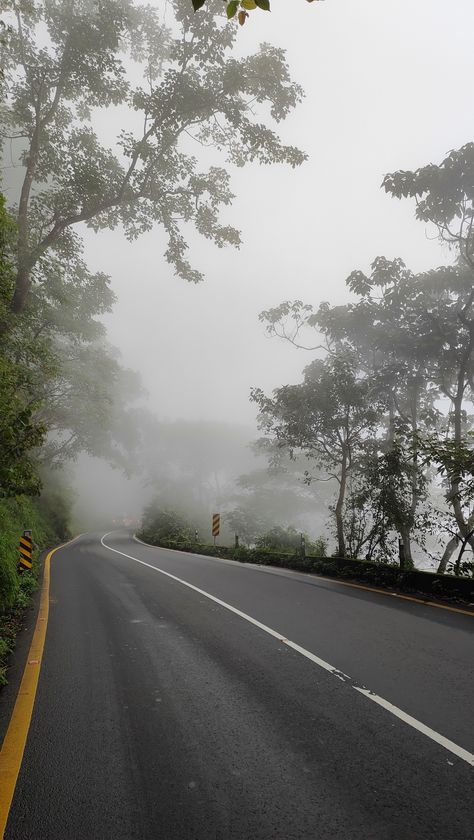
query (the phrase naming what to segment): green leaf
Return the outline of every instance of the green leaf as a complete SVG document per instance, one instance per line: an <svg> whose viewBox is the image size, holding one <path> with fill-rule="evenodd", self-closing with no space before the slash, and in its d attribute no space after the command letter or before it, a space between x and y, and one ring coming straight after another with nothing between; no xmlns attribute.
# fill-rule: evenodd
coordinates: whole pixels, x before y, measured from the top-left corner
<svg viewBox="0 0 474 840"><path fill-rule="evenodd" d="M205 4L206 0L192 0L194 11L196 11L202 7Z"/></svg>
<svg viewBox="0 0 474 840"><path fill-rule="evenodd" d="M228 4L226 9L227 15L229 19L235 16L239 6L239 0L231 0Z"/></svg>
<svg viewBox="0 0 474 840"><path fill-rule="evenodd" d="M255 0L241 0L240 6L244 9L249 10L253 10L257 8L257 5Z"/></svg>
<svg viewBox="0 0 474 840"><path fill-rule="evenodd" d="M270 11L270 4L269 0L255 0L256 6L261 9L266 11Z"/></svg>

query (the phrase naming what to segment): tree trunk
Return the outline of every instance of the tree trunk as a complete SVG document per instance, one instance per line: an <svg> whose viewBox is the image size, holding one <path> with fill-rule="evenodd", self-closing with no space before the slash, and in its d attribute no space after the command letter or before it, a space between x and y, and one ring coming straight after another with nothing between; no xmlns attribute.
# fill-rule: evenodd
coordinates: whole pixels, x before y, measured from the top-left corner
<svg viewBox="0 0 474 840"><path fill-rule="evenodd" d="M404 554L405 560L404 565L406 569L410 569L414 568L414 564L412 556L411 543L411 536L410 527L400 528L400 535L404 548Z"/></svg>
<svg viewBox="0 0 474 840"><path fill-rule="evenodd" d="M30 197L37 166L40 147L41 124L40 115L40 105L38 101L35 110L35 124L26 161L26 170L22 186L19 202L17 222L18 234L18 268L14 293L10 308L13 313L18 314L24 310L30 288L31 264L29 225L29 211Z"/></svg>
<svg viewBox="0 0 474 840"><path fill-rule="evenodd" d="M474 537L474 529L471 528L464 536L459 554L457 558L456 562L454 566L454 574L458 577L460 574L461 564L461 560L465 551L467 543L470 543L471 538ZM467 527L469 528L469 523Z"/></svg>
<svg viewBox="0 0 474 840"><path fill-rule="evenodd" d="M452 505L456 521L460 534L463 539L467 538L469 545L474 549L474 535L470 533L470 517L467 522L463 513L460 495L461 485L461 476L454 475L450 483L450 490L448 499ZM458 384L456 396L453 402L454 418L454 440L459 446L462 442L462 413L464 390L464 381L465 373L463 368L458 377Z"/></svg>
<svg viewBox="0 0 474 840"><path fill-rule="evenodd" d="M437 570L437 574L445 574L448 561L450 560L456 548L459 544L459 536L453 536L448 542L445 547L443 554L438 566Z"/></svg>
<svg viewBox="0 0 474 840"><path fill-rule="evenodd" d="M15 314L20 314L23 310L26 304L31 283L30 278L30 271L25 267L18 269L14 293L11 304L11 311Z"/></svg>
<svg viewBox="0 0 474 840"><path fill-rule="evenodd" d="M410 513L410 522L406 529L406 534L402 534L405 550L405 562L406 568L414 568L414 563L412 555L411 540L411 531L415 526L416 518L416 514L419 502L419 458L417 438L418 430L418 409L420 397L420 385L415 383L411 396L412 432L413 456L412 463ZM418 383L420 380L420 374L418 374Z"/></svg>
<svg viewBox="0 0 474 840"><path fill-rule="evenodd" d="M338 497L335 509L338 547L338 553L339 557L344 558L346 555L346 550L343 521L343 513L346 489L347 481L347 462L348 458L347 447L343 444L342 451L341 476L340 480Z"/></svg>

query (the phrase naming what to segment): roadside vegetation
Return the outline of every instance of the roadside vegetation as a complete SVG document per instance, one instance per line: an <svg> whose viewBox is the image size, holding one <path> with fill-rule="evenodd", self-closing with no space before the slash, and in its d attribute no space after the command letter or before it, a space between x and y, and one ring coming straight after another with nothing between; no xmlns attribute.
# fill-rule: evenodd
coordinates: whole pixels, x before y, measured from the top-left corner
<svg viewBox="0 0 474 840"><path fill-rule="evenodd" d="M15 636L21 624L23 613L36 589L40 570L39 558L42 550L69 538L69 515L68 490L51 480L39 498L22 495L0 499L0 686L6 682L6 664L8 656L14 646ZM24 570L20 575L18 571L18 550L19 536L25 528L32 530L34 536L33 567L31 571Z"/></svg>
<svg viewBox="0 0 474 840"><path fill-rule="evenodd" d="M427 597L458 601L472 605L474 601L474 577L470 575L459 576L433 573L412 568L401 568L399 563L381 560L375 561L347 557L327 556L327 541L322 537L314 540L290 526L286 528L278 526L257 538L254 544L246 545L234 538L234 544L223 544L221 537L216 543L200 539L199 533L184 517L169 509L165 510L152 503L145 511L137 535L143 542L160 547L232 560L242 563L251 563L324 576L401 592L409 592L422 598Z"/></svg>

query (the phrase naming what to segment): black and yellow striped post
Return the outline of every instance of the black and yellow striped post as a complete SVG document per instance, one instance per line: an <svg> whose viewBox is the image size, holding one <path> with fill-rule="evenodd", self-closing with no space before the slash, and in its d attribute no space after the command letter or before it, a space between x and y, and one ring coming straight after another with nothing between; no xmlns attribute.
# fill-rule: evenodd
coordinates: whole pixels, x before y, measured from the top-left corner
<svg viewBox="0 0 474 840"><path fill-rule="evenodd" d="M25 530L20 538L19 553L19 571L32 568L32 557L33 543L31 530Z"/></svg>
<svg viewBox="0 0 474 840"><path fill-rule="evenodd" d="M216 513L215 512L212 516L212 535L214 539L214 545L216 541L216 537L219 535L220 531L220 514Z"/></svg>

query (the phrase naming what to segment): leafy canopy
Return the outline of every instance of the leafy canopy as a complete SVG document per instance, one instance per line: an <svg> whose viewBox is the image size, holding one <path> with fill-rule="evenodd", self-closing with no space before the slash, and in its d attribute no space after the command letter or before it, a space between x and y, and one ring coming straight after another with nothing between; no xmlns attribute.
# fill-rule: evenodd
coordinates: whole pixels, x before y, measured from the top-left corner
<svg viewBox="0 0 474 840"><path fill-rule="evenodd" d="M0 498L18 495L24 493L35 494L39 492L40 482L32 451L43 442L46 431L43 424L34 417L38 404L32 393L31 354L25 344L21 328L0 341ZM4 197L0 194L0 317L3 323L8 317L8 302L14 282L14 262L12 253L16 235L15 226L5 207ZM36 362L43 357L42 347L35 347L34 356Z"/></svg>
<svg viewBox="0 0 474 840"><path fill-rule="evenodd" d="M178 276L195 283L202 279L202 274L188 262L186 232L192 224L197 232L220 247L240 244L240 232L220 220L221 209L232 201L229 173L224 166L199 163L201 149L211 146L238 167L250 162L301 164L306 157L298 148L282 144L274 128L302 98L302 89L291 81L283 50L264 43L255 54L235 59L232 49L237 32L223 20L219 0L213 0L209 14L198 20L187 0L170 0L176 20L172 29L165 28L156 9L132 0L111 0L60 2L10 0L9 35L4 57L6 102L3 114L4 134L16 145L25 169L18 210L18 265L13 311L23 311L41 257L52 250L68 259L75 250L73 228L82 222L95 230L120 226L131 241L156 225L163 226L168 238L165 256ZM119 108L126 112L125 127L108 144L94 129L96 109ZM270 115L265 121L258 117L259 105Z"/></svg>

